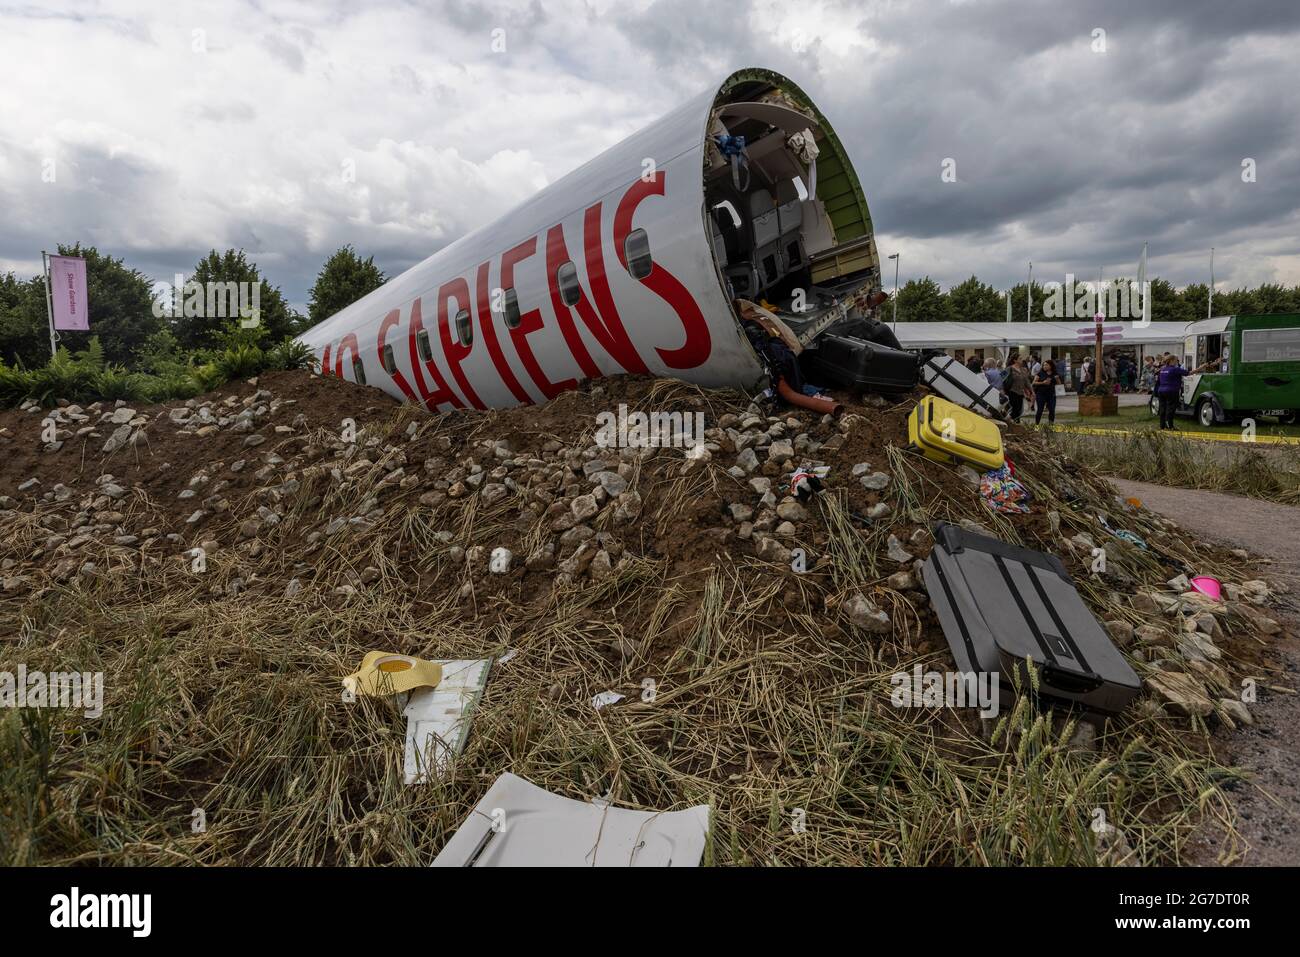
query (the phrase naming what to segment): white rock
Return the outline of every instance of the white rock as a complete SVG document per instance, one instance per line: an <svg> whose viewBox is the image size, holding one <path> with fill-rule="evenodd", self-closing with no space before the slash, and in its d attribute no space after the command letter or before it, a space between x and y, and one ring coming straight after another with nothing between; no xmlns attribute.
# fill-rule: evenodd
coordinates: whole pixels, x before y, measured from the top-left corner
<svg viewBox="0 0 1300 957"><path fill-rule="evenodd" d="M583 521L594 516L599 512L600 508L594 495L588 494L575 497L572 502L571 509L573 516L579 521Z"/></svg>
<svg viewBox="0 0 1300 957"><path fill-rule="evenodd" d="M888 538L887 543L887 556L892 560L899 563L903 563L910 562L914 556L905 549L904 549L900 540L895 535L891 534Z"/></svg>
<svg viewBox="0 0 1300 957"><path fill-rule="evenodd" d="M875 605L860 593L855 593L844 602L844 609L853 625L874 634L888 634L892 629L892 623L888 614Z"/></svg>
<svg viewBox="0 0 1300 957"><path fill-rule="evenodd" d="M889 485L890 477L888 474L881 472L874 472L860 478L861 485L868 490L875 491L880 491L884 489Z"/></svg>

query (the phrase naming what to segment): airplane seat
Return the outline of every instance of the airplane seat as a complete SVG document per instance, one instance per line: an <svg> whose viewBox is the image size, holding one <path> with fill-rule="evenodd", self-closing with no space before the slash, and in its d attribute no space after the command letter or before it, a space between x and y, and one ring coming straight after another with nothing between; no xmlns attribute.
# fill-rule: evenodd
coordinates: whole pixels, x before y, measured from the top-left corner
<svg viewBox="0 0 1300 957"><path fill-rule="evenodd" d="M749 195L749 210L751 215L750 232L753 244L752 262L756 268L760 290L778 282L786 272L782 248L779 211L773 202L770 192L765 189L757 189Z"/></svg>
<svg viewBox="0 0 1300 957"><path fill-rule="evenodd" d="M772 200L771 194L764 188L750 194L750 203L751 225L754 249L758 249L777 239L780 234L779 212Z"/></svg>
<svg viewBox="0 0 1300 957"><path fill-rule="evenodd" d="M761 288L758 275L752 263L748 262L731 264L724 269L724 273L731 285L733 297L753 299Z"/></svg>
<svg viewBox="0 0 1300 957"><path fill-rule="evenodd" d="M786 274L785 263L781 243L779 238L754 251L754 263L759 274L761 289L777 283Z"/></svg>
<svg viewBox="0 0 1300 957"><path fill-rule="evenodd" d="M720 241L725 252L719 257L721 263L735 262L745 258L742 249L740 229L733 220L730 210L726 208L714 208L713 213L715 242Z"/></svg>
<svg viewBox="0 0 1300 957"><path fill-rule="evenodd" d="M777 207L781 247L785 271L790 272L804 265L807 258L802 232L803 212L803 203L796 198Z"/></svg>

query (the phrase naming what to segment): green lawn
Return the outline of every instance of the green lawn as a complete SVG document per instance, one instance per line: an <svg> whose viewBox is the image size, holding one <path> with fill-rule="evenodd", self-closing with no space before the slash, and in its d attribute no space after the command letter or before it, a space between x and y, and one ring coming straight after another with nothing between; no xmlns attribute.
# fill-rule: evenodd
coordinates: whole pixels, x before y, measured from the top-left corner
<svg viewBox="0 0 1300 957"><path fill-rule="evenodd" d="M1120 407L1117 415L1101 417L1084 417L1077 414L1057 414L1057 424L1094 428L1110 428L1130 430L1140 430L1157 429L1158 419L1151 414L1146 406ZM1230 424L1218 425L1204 428L1191 417L1178 416L1175 421L1177 429L1185 431L1240 434L1242 426ZM1281 426L1274 418L1264 417L1256 420L1256 434L1262 436L1269 435L1300 436L1300 425ZM1028 420L1032 423L1032 418L1027 415L1022 421Z"/></svg>

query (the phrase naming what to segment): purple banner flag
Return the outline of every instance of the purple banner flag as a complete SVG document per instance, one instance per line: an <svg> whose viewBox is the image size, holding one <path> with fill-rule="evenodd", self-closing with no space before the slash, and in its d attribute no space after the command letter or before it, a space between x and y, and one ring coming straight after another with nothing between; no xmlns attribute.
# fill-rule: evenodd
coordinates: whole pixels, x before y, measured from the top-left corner
<svg viewBox="0 0 1300 957"><path fill-rule="evenodd" d="M58 330L75 331L88 331L86 276L86 264L83 258L59 256L49 256L53 320L54 328Z"/></svg>

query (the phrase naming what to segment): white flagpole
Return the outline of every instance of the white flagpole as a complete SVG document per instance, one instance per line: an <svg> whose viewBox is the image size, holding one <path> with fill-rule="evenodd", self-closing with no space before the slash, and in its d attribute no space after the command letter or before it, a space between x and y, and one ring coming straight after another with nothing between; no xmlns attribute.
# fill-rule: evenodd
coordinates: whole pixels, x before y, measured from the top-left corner
<svg viewBox="0 0 1300 957"><path fill-rule="evenodd" d="M1029 264L1027 287L1027 303L1026 322L1032 321L1032 260Z"/></svg>
<svg viewBox="0 0 1300 957"><path fill-rule="evenodd" d="M1151 305L1150 286L1147 277L1148 243L1144 243L1143 256L1143 282L1142 286L1143 308L1143 320L1144 326L1149 326L1151 319Z"/></svg>
<svg viewBox="0 0 1300 957"><path fill-rule="evenodd" d="M51 353L52 358L56 357L58 337L54 327L52 311L52 295L48 253L42 249L47 311L47 320L49 329Z"/></svg>
<svg viewBox="0 0 1300 957"><path fill-rule="evenodd" d="M1214 247L1212 247L1210 253L1210 282L1208 291L1207 314L1207 319L1212 318L1213 314L1212 306L1214 287Z"/></svg>

